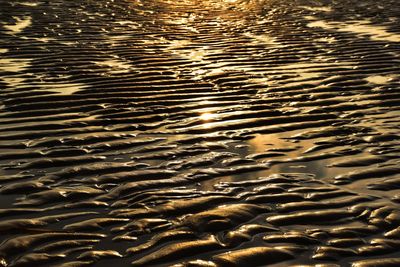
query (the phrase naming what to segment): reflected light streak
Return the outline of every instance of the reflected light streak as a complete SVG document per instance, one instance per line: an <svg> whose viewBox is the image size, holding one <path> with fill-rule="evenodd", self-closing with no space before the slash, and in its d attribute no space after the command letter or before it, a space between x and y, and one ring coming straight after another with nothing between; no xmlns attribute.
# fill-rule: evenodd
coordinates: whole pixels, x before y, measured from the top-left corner
<svg viewBox="0 0 400 267"><path fill-rule="evenodd" d="M216 114L208 113L204 113L202 114L201 114L199 118L204 121L209 121L215 118L216 118Z"/></svg>

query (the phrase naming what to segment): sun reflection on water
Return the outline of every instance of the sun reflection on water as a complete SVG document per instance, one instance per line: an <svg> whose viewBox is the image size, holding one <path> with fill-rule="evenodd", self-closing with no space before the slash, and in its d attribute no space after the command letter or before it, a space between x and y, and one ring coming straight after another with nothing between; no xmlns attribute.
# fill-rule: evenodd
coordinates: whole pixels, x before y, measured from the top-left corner
<svg viewBox="0 0 400 267"><path fill-rule="evenodd" d="M208 121L213 120L216 116L216 114L210 113L204 113L202 114L201 114L199 118L204 121Z"/></svg>

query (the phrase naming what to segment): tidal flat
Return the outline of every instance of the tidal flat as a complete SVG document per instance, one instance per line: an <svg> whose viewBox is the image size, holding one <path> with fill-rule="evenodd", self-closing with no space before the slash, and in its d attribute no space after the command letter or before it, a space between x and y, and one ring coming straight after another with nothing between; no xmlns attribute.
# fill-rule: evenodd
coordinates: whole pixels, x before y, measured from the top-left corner
<svg viewBox="0 0 400 267"><path fill-rule="evenodd" d="M365 1L347 0L90 0L0 0L0 266L120 267L129 266L217 267L295 266L336 267L400 266L400 6L396 0Z"/></svg>

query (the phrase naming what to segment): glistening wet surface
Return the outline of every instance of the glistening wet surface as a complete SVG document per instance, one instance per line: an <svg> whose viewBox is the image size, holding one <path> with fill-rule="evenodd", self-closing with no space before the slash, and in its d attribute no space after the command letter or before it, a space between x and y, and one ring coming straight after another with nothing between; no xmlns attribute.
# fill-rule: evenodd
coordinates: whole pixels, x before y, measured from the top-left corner
<svg viewBox="0 0 400 267"><path fill-rule="evenodd" d="M183 1L151 0L119 0L21 1L1 0L0 8L0 266L201 266L205 267L234 266L400 266L400 123L399 4L394 0L371 1L253 0L187 0Z"/></svg>

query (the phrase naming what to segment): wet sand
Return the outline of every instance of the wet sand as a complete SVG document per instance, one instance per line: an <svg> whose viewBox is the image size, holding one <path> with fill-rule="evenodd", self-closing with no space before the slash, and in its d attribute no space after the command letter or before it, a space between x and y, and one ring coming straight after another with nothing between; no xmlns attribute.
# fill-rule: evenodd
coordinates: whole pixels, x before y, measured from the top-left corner
<svg viewBox="0 0 400 267"><path fill-rule="evenodd" d="M19 1L3 0L0 7L0 266L202 266L206 267L227 266L400 266L400 91L400 7L395 0L369 1L342 0L334 1L291 0L287 1L226 0L184 1L143 0L85 1Z"/></svg>

